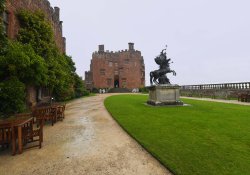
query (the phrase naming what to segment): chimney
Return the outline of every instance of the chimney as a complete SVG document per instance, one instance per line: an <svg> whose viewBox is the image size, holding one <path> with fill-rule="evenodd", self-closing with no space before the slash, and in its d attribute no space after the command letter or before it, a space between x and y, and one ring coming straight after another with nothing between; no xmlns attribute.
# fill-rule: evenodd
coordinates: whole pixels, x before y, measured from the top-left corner
<svg viewBox="0 0 250 175"><path fill-rule="evenodd" d="M129 47L129 51L134 51L134 43L128 43Z"/></svg>
<svg viewBox="0 0 250 175"><path fill-rule="evenodd" d="M100 53L104 53L104 45L99 45L99 49L98 52Z"/></svg>

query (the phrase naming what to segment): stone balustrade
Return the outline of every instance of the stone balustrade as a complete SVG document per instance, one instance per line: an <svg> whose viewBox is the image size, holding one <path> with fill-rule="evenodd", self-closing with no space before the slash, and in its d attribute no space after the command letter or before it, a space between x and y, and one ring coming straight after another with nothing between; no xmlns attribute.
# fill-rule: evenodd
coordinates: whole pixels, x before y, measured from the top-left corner
<svg viewBox="0 0 250 175"><path fill-rule="evenodd" d="M199 97L219 98L224 99L233 99L237 98L242 94L250 94L250 82L243 82L239 83L231 83L213 84L209 84L189 85L185 85L181 86L181 90L180 92L182 96Z"/></svg>
<svg viewBox="0 0 250 175"><path fill-rule="evenodd" d="M181 86L181 89L186 90L198 90L205 89L203 90L212 89L237 89L235 90L240 89L250 89L250 82L244 82L240 83L231 83L215 84L209 84L193 85L187 85Z"/></svg>

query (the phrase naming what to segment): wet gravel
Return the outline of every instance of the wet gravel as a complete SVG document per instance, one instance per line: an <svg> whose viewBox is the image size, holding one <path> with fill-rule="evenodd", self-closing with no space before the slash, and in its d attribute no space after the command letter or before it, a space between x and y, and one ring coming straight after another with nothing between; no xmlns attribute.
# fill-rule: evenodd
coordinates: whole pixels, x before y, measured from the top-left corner
<svg viewBox="0 0 250 175"><path fill-rule="evenodd" d="M24 151L22 155L11 156L11 150L0 151L0 175L70 175L137 175L161 175L170 174L168 170L164 167L148 153L136 142L124 132L112 118L106 110L103 104L104 99L110 95L104 94L86 98L78 99L73 101L67 105L64 122L58 121L53 127L49 124L44 127L44 140L42 149L36 148Z"/></svg>

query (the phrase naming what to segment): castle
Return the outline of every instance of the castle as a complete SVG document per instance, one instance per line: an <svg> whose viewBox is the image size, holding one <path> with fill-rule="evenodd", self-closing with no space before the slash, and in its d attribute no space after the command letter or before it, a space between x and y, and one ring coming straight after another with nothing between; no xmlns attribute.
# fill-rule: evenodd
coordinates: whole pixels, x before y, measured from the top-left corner
<svg viewBox="0 0 250 175"><path fill-rule="evenodd" d="M85 80L86 88L93 91L93 88L100 89L122 88L126 88L130 90L137 88L145 87L145 69L144 60L141 54L141 52L134 49L134 43L128 43L129 47L128 49L116 52L110 52L104 50L104 45L99 45L99 50L93 53L90 67L90 71L85 71Z"/></svg>

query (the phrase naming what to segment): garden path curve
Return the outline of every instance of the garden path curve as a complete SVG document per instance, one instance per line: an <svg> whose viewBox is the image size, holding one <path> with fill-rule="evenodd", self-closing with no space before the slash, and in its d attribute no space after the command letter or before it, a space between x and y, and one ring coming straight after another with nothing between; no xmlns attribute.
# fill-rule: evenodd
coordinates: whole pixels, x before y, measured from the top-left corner
<svg viewBox="0 0 250 175"><path fill-rule="evenodd" d="M73 175L132 175L163 175L172 173L167 170L124 131L121 128L113 119L106 110L103 103L104 99L111 94L104 94L75 100L67 104L65 120L62 122L57 122L54 126L46 125L44 131L44 141L42 149L35 148L31 150L24 151L22 155L11 156L10 151L0 152L0 174L3 175L29 175L33 174L40 175L44 174Z"/></svg>

